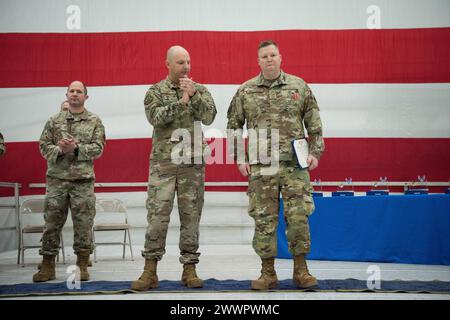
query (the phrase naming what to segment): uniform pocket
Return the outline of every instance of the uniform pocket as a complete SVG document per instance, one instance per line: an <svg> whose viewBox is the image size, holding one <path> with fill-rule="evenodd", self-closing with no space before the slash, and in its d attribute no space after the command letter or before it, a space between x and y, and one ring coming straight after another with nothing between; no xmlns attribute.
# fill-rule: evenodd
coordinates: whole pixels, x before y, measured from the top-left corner
<svg viewBox="0 0 450 320"><path fill-rule="evenodd" d="M315 205L310 191L306 190L305 189L305 193L303 195L303 200L305 204L305 211L307 216L311 215L314 211L315 209Z"/></svg>
<svg viewBox="0 0 450 320"><path fill-rule="evenodd" d="M255 217L255 213L256 207L257 197L256 186L260 183L261 177L260 175L256 175L255 173L256 171L255 170L251 170L251 172L249 176L248 184L247 195L249 198L249 200L248 213L250 217Z"/></svg>

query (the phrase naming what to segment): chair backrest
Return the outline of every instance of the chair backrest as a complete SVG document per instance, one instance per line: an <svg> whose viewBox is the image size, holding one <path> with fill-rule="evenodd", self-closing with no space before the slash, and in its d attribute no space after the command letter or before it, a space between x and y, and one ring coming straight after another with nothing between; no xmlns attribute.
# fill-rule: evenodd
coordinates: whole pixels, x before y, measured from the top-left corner
<svg viewBox="0 0 450 320"><path fill-rule="evenodd" d="M20 207L20 212L21 214L40 213L44 213L45 205L45 199L38 198L40 199L28 199L24 201Z"/></svg>
<svg viewBox="0 0 450 320"><path fill-rule="evenodd" d="M44 226L45 224L44 216L45 202L45 198L40 198L36 199L28 199L23 202L20 206L19 222L21 231L20 232L26 228L38 226Z"/></svg>
<svg viewBox="0 0 450 320"><path fill-rule="evenodd" d="M45 199L41 198L37 199L28 199L23 202L20 207L20 213L19 217L20 221L20 225L22 229L26 227L32 226L45 225L44 217L45 203Z"/></svg>
<svg viewBox="0 0 450 320"><path fill-rule="evenodd" d="M118 199L97 199L96 202L96 208L97 212L112 212L125 213L127 212L125 204L120 200Z"/></svg>
<svg viewBox="0 0 450 320"><path fill-rule="evenodd" d="M113 221L120 215L123 220L119 222L126 222L127 224L127 210L126 206L122 200L116 199L96 199L96 211L95 224L101 223L114 222L118 222L118 221ZM100 216L106 216L103 218Z"/></svg>

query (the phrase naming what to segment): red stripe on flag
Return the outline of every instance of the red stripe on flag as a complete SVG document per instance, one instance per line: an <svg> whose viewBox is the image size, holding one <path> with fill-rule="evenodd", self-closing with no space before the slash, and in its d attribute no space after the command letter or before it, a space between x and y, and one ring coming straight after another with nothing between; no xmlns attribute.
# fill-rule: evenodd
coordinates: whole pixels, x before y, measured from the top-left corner
<svg viewBox="0 0 450 320"><path fill-rule="evenodd" d="M135 85L155 83L166 76L165 53L170 45L179 44L190 50L193 68L191 75L195 81L210 84L239 84L259 73L256 58L257 44L264 39L278 40L283 59L283 69L287 72L299 75L309 83L425 83L450 82L450 28L428 28L424 29L350 30L299 30L243 32L183 31L63 34L0 34L0 87L32 87L65 86L74 79L82 80L89 86Z"/></svg>
<svg viewBox="0 0 450 320"><path fill-rule="evenodd" d="M389 181L416 181L418 176L426 175L428 181L441 181L446 182L450 177L450 138L326 138L326 151L320 161L319 168L311 172L311 179L319 178L323 181L342 181L350 177L355 181L377 181L380 176L386 176ZM94 162L97 182L146 182L148 178L149 163L148 159L151 148L151 139L123 139L119 140L108 140L103 156ZM19 182L23 185L21 194L38 194L43 193L43 189L29 189L29 183L45 183L46 162L39 153L37 142L17 142L7 144L7 152L0 160L0 181ZM247 181L244 177L240 175L235 164L214 164L206 166L206 182L226 182ZM96 192L142 191L147 188L126 187L124 188L99 188Z"/></svg>

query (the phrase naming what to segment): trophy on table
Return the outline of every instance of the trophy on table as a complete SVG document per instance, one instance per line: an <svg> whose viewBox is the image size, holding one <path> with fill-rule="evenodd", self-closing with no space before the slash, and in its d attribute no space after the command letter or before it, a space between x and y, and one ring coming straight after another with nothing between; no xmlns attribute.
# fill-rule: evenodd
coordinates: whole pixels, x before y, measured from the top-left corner
<svg viewBox="0 0 450 320"><path fill-rule="evenodd" d="M345 178L345 182L343 182L338 186L337 191L333 192L332 191L332 196L354 196L354 187L351 176L350 178Z"/></svg>
<svg viewBox="0 0 450 320"><path fill-rule="evenodd" d="M312 196L315 197L323 197L323 193L322 188L321 179L315 179L314 182L314 186L315 186L314 190L319 190L317 191L313 191Z"/></svg>
<svg viewBox="0 0 450 320"><path fill-rule="evenodd" d="M428 194L429 190L427 184L427 180L425 175L421 176L420 175L417 177L417 181L415 181L406 186L405 193L405 194L409 195L413 195Z"/></svg>
<svg viewBox="0 0 450 320"><path fill-rule="evenodd" d="M366 192L366 195L389 195L389 189L387 181L388 181L387 177L385 176L386 177L381 177L378 179L380 180L375 182L370 190Z"/></svg>

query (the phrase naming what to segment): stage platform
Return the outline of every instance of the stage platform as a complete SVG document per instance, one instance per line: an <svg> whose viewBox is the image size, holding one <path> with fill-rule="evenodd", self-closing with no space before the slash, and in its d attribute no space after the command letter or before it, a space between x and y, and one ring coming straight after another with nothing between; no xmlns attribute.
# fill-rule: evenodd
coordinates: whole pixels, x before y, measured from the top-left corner
<svg viewBox="0 0 450 320"><path fill-rule="evenodd" d="M113 299L146 300L250 300L261 300L350 299L441 299L450 300L450 294L400 293L384 292L305 292L291 291L255 292L251 291L211 292L182 292L173 290L164 292L154 292L150 291L142 293L78 295L15 297L1 299L51 299L74 300L82 299L103 300ZM379 269L382 281L400 280L409 281L450 281L450 266L380 263L336 261L325 261L309 260L310 271L320 280L333 279L355 279L365 281L369 278L374 267ZM234 280L250 280L258 277L260 268L259 258L255 255L250 245L202 245L200 249L202 253L198 267L198 273L203 279ZM92 282L99 281L130 281L138 278L143 268L144 260L139 254L142 247L134 245L135 261L121 259L121 248L109 247L98 247L98 260L90 270ZM0 254L0 286L14 284L32 284L31 278L37 267L40 257L35 250L31 250L27 253L25 266L16 265L16 251L9 251ZM182 267L178 260L178 248L174 245L169 245L165 256L158 266L158 273L160 280L178 281L182 271ZM48 283L60 283L65 281L70 274L66 273L67 268L75 263L75 258L70 247L66 247L66 264L57 263L57 279ZM292 259L276 259L276 269L280 280L286 280L291 278L292 270Z"/></svg>

